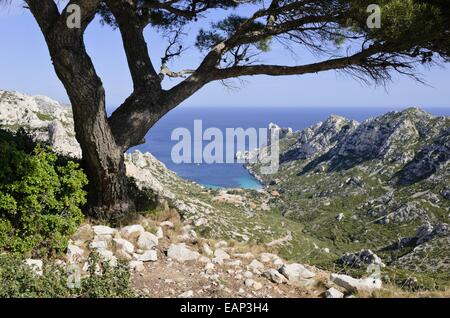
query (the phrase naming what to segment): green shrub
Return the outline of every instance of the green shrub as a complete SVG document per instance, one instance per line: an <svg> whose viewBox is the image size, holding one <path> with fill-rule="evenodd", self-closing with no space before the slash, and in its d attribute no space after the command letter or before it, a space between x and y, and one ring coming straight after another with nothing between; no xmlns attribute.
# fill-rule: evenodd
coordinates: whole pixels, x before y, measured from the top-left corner
<svg viewBox="0 0 450 318"><path fill-rule="evenodd" d="M91 298L110 297L135 297L134 291L130 288L130 275L129 270L126 264L120 263L116 267L112 268L105 263L99 261L97 256L92 254L88 261L90 265L88 271L90 275L81 278L78 285L73 285L73 280L71 279L72 271L68 271L65 267L54 265L48 265L44 266L43 276L36 275L24 261L21 257L9 254L7 255L0 255L0 298L63 298L72 297L83 298L87 297Z"/></svg>
<svg viewBox="0 0 450 318"><path fill-rule="evenodd" d="M86 204L86 193L83 189L87 182L87 178L77 163L59 158L44 145L34 144L26 137L20 134L14 135L4 131L0 131L0 250L23 253L32 252L36 255L48 254L66 249L68 239L74 232L84 218L79 206Z"/></svg>

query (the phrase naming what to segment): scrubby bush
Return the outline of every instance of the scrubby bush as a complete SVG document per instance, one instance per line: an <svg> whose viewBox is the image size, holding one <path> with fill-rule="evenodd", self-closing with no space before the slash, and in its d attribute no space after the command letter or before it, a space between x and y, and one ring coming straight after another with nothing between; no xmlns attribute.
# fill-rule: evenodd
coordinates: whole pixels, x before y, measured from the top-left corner
<svg viewBox="0 0 450 318"><path fill-rule="evenodd" d="M72 279L73 271L68 271L66 267L55 265L46 265L41 276L35 274L32 270L24 261L21 257L10 254L6 255L0 255L0 298L60 298L75 297L79 298L122 297L135 297L134 291L130 288L130 275L129 270L126 264L120 263L116 267L112 268L106 263L100 262L97 256L92 254L88 261L90 266L88 270L89 276L81 277L77 284L73 284L77 281Z"/></svg>
<svg viewBox="0 0 450 318"><path fill-rule="evenodd" d="M24 253L32 252L39 255L62 251L66 247L69 236L73 234L77 227L84 220L80 207L86 203L86 193L83 189L87 183L87 178L77 163L57 157L49 148L41 144L35 144L22 134L13 134L0 130L0 250Z"/></svg>

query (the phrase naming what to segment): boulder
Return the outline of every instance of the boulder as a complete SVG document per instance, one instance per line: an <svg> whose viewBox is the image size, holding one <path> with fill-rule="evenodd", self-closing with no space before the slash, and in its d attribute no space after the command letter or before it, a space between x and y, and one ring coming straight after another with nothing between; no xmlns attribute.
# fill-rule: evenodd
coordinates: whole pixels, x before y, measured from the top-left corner
<svg viewBox="0 0 450 318"><path fill-rule="evenodd" d="M72 237L72 239L75 243L77 245L83 244L85 242L93 239L94 235L94 233L91 225L89 224L85 224L81 226L80 226Z"/></svg>
<svg viewBox="0 0 450 318"><path fill-rule="evenodd" d="M131 225L123 227L120 231L120 233L123 237L131 240L134 239L140 235L145 232L145 230L143 226L139 224L134 224L136 225Z"/></svg>
<svg viewBox="0 0 450 318"><path fill-rule="evenodd" d="M381 289L382 283L380 279L376 278L368 278L356 279L350 276L342 274L331 274L331 281L337 285L345 289L350 292L371 292L378 289Z"/></svg>
<svg viewBox="0 0 450 318"><path fill-rule="evenodd" d="M255 273L256 274L261 274L264 270L264 264L255 259L248 265L248 269Z"/></svg>
<svg viewBox="0 0 450 318"><path fill-rule="evenodd" d="M268 271L264 272L264 274L263 275L271 281L275 283L280 284L287 283L287 280L285 276L284 276L278 271L274 269L269 269Z"/></svg>
<svg viewBox="0 0 450 318"><path fill-rule="evenodd" d="M159 242L157 236L154 235L154 234L147 232L142 232L139 236L139 237L137 241L137 245L140 249L145 250L149 250L157 246Z"/></svg>
<svg viewBox="0 0 450 318"><path fill-rule="evenodd" d="M160 223L160 225L161 227L174 228L174 226L173 222L169 221L164 221Z"/></svg>
<svg viewBox="0 0 450 318"><path fill-rule="evenodd" d="M224 260L226 260L230 259L230 255L222 249L220 248L219 248L214 251L214 255L213 262L215 263L222 264Z"/></svg>
<svg viewBox="0 0 450 318"><path fill-rule="evenodd" d="M315 279L314 281L315 274L311 271L301 264L294 263L292 264L283 265L279 270L282 275L287 278L289 284L294 285L305 287L315 284Z"/></svg>
<svg viewBox="0 0 450 318"><path fill-rule="evenodd" d="M113 267L117 266L117 259L111 251L104 249L98 249L97 251L100 257L104 262L108 262L111 267Z"/></svg>
<svg viewBox="0 0 450 318"><path fill-rule="evenodd" d="M271 253L261 253L259 258L261 262L265 263L269 263L274 261L275 259L280 258L276 255Z"/></svg>
<svg viewBox="0 0 450 318"><path fill-rule="evenodd" d="M131 261L133 258L134 257L122 249L119 249L115 251L115 256L120 260L127 261Z"/></svg>
<svg viewBox="0 0 450 318"><path fill-rule="evenodd" d="M197 260L200 256L201 255L197 252L193 251L187 247L184 243L181 243L177 244L171 244L167 252L167 256L170 258L180 262L191 261Z"/></svg>
<svg viewBox="0 0 450 318"><path fill-rule="evenodd" d="M152 261L157 261L157 252L154 250L148 250L141 254L136 254L136 252L133 256L139 261L145 262Z"/></svg>
<svg viewBox="0 0 450 318"><path fill-rule="evenodd" d="M93 230L96 235L114 235L117 231L114 229L110 227L101 225L97 225L99 226L93 226L92 228Z"/></svg>
<svg viewBox="0 0 450 318"><path fill-rule="evenodd" d="M128 240L119 238L114 238L116 239L113 239L114 244L116 247L116 249L119 249L129 254L132 254L134 251L134 245L130 242Z"/></svg>
<svg viewBox="0 0 450 318"><path fill-rule="evenodd" d="M133 260L129 262L128 265L130 269L136 271L136 272L140 272L146 269L142 261L137 260Z"/></svg>
<svg viewBox="0 0 450 318"><path fill-rule="evenodd" d="M69 244L67 248L67 250L66 254L68 262L71 263L71 264L80 262L83 258L84 254L84 250L81 248L75 245L71 244Z"/></svg>
<svg viewBox="0 0 450 318"><path fill-rule="evenodd" d="M291 264L287 264L282 266L279 270L279 272L285 276L288 280L294 280L297 278L301 278L306 279L311 278L315 276L315 273L314 273L309 270L303 265L295 263Z"/></svg>
<svg viewBox="0 0 450 318"><path fill-rule="evenodd" d="M344 298L344 294L338 290L332 287L333 288L329 288L325 293L325 297L328 298Z"/></svg>
<svg viewBox="0 0 450 318"><path fill-rule="evenodd" d="M255 290L258 290L262 288L264 286L261 283L254 280L250 278L249 278L245 280L244 283L247 287L251 287Z"/></svg>
<svg viewBox="0 0 450 318"><path fill-rule="evenodd" d="M366 265L378 265L382 267L385 267L385 265L382 261L380 257L379 257L369 249L365 250L364 249L359 252L355 253L345 253L339 260L340 263L346 265L354 267L362 267Z"/></svg>
<svg viewBox="0 0 450 318"><path fill-rule="evenodd" d="M106 241L100 240L102 241L93 241L89 244L89 248L92 249L97 249L95 250L103 249L107 249L108 245L108 242Z"/></svg>
<svg viewBox="0 0 450 318"><path fill-rule="evenodd" d="M213 255L213 253L214 253L210 247L207 243L205 243L202 245L202 249L205 254L209 256Z"/></svg>

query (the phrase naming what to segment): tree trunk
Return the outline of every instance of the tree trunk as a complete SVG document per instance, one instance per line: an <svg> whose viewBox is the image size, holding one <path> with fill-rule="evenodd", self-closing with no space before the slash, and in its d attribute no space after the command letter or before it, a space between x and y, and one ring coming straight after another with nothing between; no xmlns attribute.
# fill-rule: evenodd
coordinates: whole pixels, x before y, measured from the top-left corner
<svg viewBox="0 0 450 318"><path fill-rule="evenodd" d="M52 38L47 38L53 63L57 74L65 87L70 99L73 111L76 137L81 146L82 150L84 167L89 178L88 213L95 218L113 221L121 218L126 214L135 211L135 204L130 198L128 191L126 172L124 161L124 149L116 143L107 119L105 104L105 92L101 80L97 75L91 60L86 52L82 39L75 38L69 39L56 36ZM70 42L70 47L64 44Z"/></svg>

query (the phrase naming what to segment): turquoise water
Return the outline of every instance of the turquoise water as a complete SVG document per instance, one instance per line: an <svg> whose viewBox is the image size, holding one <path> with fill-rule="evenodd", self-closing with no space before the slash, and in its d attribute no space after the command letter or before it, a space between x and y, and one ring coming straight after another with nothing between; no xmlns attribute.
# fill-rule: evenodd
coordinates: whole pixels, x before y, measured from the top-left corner
<svg viewBox="0 0 450 318"><path fill-rule="evenodd" d="M175 109L162 118L150 131L146 137L146 143L135 148L144 152L149 151L169 168L184 178L212 188L241 188L256 189L261 188L261 184L240 164L236 163L232 164L196 164L192 163L175 164L171 158L171 149L179 141L171 141L171 134L174 129L180 127L188 128L193 136L194 120L202 119L203 123L203 130L212 127L218 127L225 134L225 128L266 128L271 121L282 127L290 127L296 130L303 129L326 119L333 114L340 115L350 119L362 121L370 117L377 116L393 110L402 110L402 108L338 108L334 107L324 108L302 108L288 107L284 108L274 107L238 107L234 106L226 108L209 107L181 107ZM450 115L450 107L446 108L424 109L435 115ZM224 142L234 142L236 150L245 150L248 145L238 144L234 141L225 140Z"/></svg>

